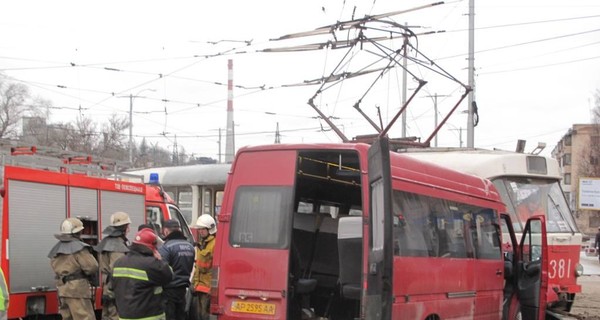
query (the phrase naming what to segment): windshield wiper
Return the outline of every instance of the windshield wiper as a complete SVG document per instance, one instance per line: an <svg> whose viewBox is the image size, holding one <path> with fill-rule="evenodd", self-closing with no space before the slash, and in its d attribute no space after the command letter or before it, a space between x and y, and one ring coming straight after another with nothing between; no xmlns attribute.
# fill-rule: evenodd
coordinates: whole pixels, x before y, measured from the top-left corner
<svg viewBox="0 0 600 320"><path fill-rule="evenodd" d="M563 221L567 221L568 225L569 224L572 231L572 235L576 234L575 233L576 228L570 223L570 219L567 219L564 214L560 207L557 203L553 198L550 193L549 191L547 195L551 201L553 205L560 215L563 220Z"/></svg>

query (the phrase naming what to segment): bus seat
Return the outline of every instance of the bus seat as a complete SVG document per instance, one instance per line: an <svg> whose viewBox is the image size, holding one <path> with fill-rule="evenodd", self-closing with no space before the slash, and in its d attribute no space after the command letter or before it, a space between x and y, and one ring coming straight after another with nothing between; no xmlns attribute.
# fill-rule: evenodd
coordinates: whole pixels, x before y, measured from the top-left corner
<svg viewBox="0 0 600 320"><path fill-rule="evenodd" d="M343 298L352 299L360 299L361 287L362 249L362 217L339 217L338 232L339 273L339 277L341 288L341 293Z"/></svg>

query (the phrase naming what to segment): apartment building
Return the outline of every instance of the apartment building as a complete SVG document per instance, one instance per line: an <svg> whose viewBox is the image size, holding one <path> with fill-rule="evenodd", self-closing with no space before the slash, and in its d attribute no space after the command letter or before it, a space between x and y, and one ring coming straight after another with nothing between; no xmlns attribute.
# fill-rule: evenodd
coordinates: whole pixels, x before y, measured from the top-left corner
<svg viewBox="0 0 600 320"><path fill-rule="evenodd" d="M600 210L578 209L578 187L580 178L596 177L600 178L600 165L599 161L600 153L600 125L596 124L574 124L556 145L552 152L552 156L559 161L563 176L562 186L570 206L574 213L578 226L583 233L590 235L594 235L600 225Z"/></svg>

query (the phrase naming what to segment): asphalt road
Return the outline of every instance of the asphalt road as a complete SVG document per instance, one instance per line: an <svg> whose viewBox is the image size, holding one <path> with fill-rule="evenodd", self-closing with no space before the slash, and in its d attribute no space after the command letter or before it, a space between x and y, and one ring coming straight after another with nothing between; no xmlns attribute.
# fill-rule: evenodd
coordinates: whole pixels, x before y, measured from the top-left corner
<svg viewBox="0 0 600 320"><path fill-rule="evenodd" d="M582 286L582 292L576 296L571 313L577 317L574 319L596 320L600 319L600 263L597 256L586 256L583 252L580 258L580 262L584 268L584 275L578 279L578 283Z"/></svg>
<svg viewBox="0 0 600 320"><path fill-rule="evenodd" d="M587 256L583 253L581 253L580 258L580 263L583 265L584 269L584 275L600 275L600 264L598 256Z"/></svg>

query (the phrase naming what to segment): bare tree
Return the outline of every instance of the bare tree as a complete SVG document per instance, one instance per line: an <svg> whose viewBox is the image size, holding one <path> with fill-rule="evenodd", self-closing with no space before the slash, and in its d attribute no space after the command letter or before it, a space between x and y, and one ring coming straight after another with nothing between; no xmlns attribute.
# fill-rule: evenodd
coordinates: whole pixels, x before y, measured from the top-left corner
<svg viewBox="0 0 600 320"><path fill-rule="evenodd" d="M99 135L96 131L97 124L93 122L91 118L87 118L84 116L80 116L75 120L75 124L70 131L66 139L68 142L68 150L89 154L93 154L98 148L98 143Z"/></svg>
<svg viewBox="0 0 600 320"><path fill-rule="evenodd" d="M595 101L595 106L592 112L593 118L592 131L589 137L590 140L582 150L580 154L579 169L578 167L579 176L583 176L600 177L600 90L597 89L594 95Z"/></svg>
<svg viewBox="0 0 600 320"><path fill-rule="evenodd" d="M97 152L101 157L111 158L121 160L125 160L126 158L128 148L125 139L124 130L128 128L129 124L128 120L124 117L119 118L116 114L113 114L108 123L103 125L102 134L102 139Z"/></svg>
<svg viewBox="0 0 600 320"><path fill-rule="evenodd" d="M0 79L0 138L13 138L17 136L18 132L18 125L24 115L36 109L36 105L29 103L30 97L28 87L22 84L9 82L3 79Z"/></svg>

